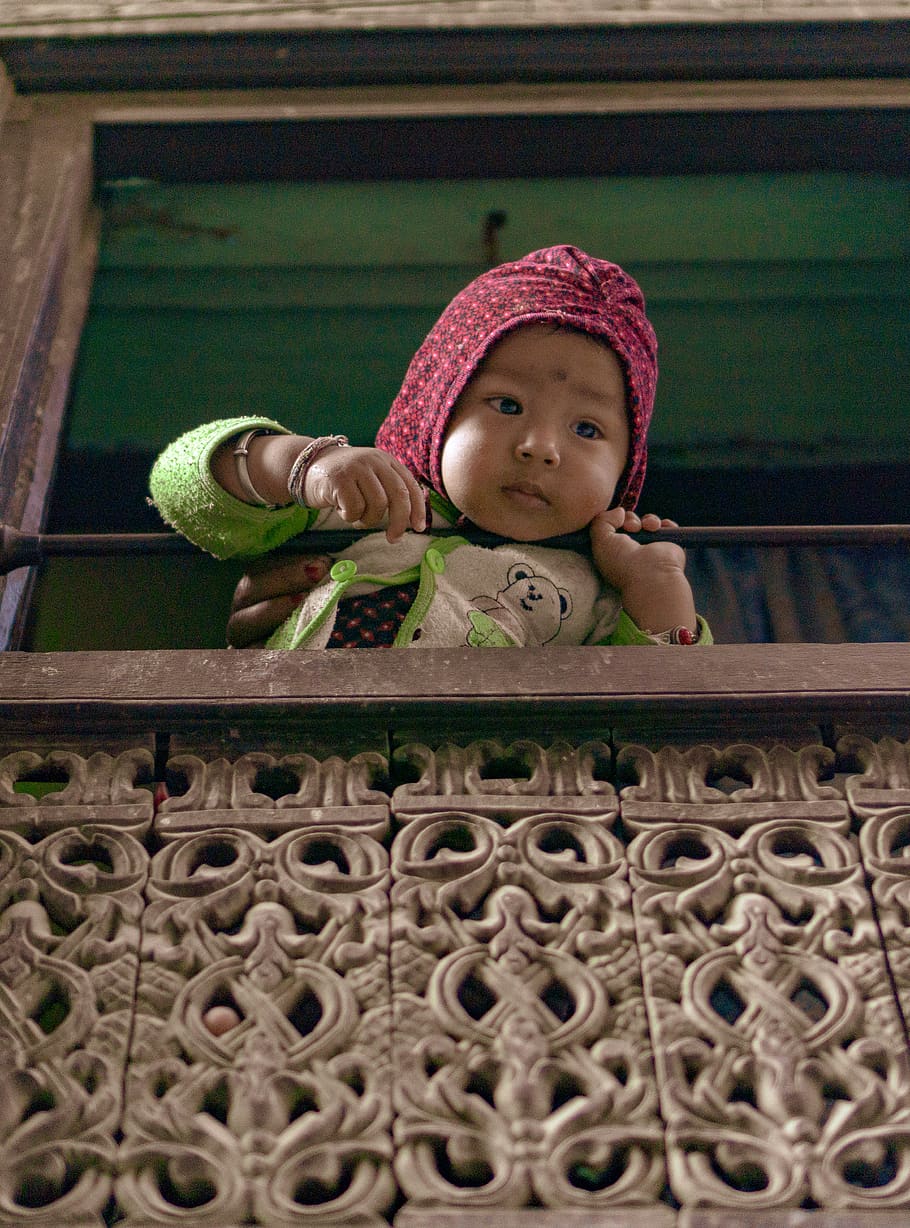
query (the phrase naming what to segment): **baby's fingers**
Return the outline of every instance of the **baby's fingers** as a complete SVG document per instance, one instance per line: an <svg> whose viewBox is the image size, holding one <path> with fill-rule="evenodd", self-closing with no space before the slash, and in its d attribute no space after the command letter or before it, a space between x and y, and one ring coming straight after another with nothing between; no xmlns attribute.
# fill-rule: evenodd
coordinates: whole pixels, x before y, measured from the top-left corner
<svg viewBox="0 0 910 1228"><path fill-rule="evenodd" d="M611 532L625 529L628 515L626 509L616 507L598 514L591 523L592 531L596 529Z"/></svg>
<svg viewBox="0 0 910 1228"><path fill-rule="evenodd" d="M410 492L403 478L391 469L383 478L388 508L388 521L386 531L387 539L391 542L397 541L410 526L412 514Z"/></svg>
<svg viewBox="0 0 910 1228"><path fill-rule="evenodd" d="M390 472L386 488L389 494L389 516L387 534L389 541L397 541L409 527L420 533L426 528L426 506L423 490L412 474L397 462L393 461L394 468Z"/></svg>
<svg viewBox="0 0 910 1228"><path fill-rule="evenodd" d="M333 494L333 503L340 516L346 521L352 524L364 521L368 514L368 504L362 488L362 476L344 475L336 484Z"/></svg>
<svg viewBox="0 0 910 1228"><path fill-rule="evenodd" d="M674 528L678 527L678 523L670 519L660 517L652 513L646 513L641 517L640 528L647 532L656 531L665 528Z"/></svg>

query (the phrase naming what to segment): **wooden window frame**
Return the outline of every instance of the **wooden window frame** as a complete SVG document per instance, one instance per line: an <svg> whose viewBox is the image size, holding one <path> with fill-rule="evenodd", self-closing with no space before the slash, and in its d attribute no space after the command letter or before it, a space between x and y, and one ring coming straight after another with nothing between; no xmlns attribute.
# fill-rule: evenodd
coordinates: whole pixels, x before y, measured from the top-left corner
<svg viewBox="0 0 910 1228"><path fill-rule="evenodd" d="M549 728L611 718L652 725L659 710L677 727L723 713L727 733L731 710L781 729L797 718L823 723L876 712L889 728L909 723L910 648L903 645L750 646L671 655L611 649L587 649L582 670L575 649L526 654L519 678L512 662L486 655L481 669L469 648L446 653L423 664L419 677L405 661L385 656L342 668L337 658L270 660L266 676L258 653L238 654L56 654L50 675L45 657L14 653L0 659L0 687L23 721L54 719L75 706L91 722L125 718L139 706L147 717L184 720L192 710L199 719L282 719L289 704L300 714L316 705L340 726L419 722L427 716L474 730L478 722L500 728L509 711L522 727ZM188 131L191 125L285 124L310 120L527 114L750 115L838 110L910 117L910 82L860 79L848 82L795 81L430 87L199 93L17 96L4 84L0 158L15 174L3 176L0 249L16 271L13 296L0 313L5 340L0 427L0 519L30 533L41 527L97 251L98 219L92 195L100 130ZM7 578L0 605L2 644L18 649L29 588L28 572Z"/></svg>

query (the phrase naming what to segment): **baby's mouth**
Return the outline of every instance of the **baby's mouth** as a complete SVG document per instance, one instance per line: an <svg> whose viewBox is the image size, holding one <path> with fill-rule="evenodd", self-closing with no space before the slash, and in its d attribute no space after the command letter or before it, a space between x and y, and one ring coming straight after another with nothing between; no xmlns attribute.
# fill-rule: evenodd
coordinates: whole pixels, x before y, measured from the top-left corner
<svg viewBox="0 0 910 1228"><path fill-rule="evenodd" d="M543 493L539 486L533 483L520 482L503 486L502 490L506 495L527 508L541 508L549 506L549 501Z"/></svg>

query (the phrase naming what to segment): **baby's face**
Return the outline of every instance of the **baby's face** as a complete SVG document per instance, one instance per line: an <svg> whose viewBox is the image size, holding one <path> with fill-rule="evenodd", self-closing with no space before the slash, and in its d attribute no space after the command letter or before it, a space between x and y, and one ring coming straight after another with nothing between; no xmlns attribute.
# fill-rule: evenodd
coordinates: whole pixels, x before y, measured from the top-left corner
<svg viewBox="0 0 910 1228"><path fill-rule="evenodd" d="M619 360L610 349L584 334L554 330L551 325L527 325L506 335L492 348L458 399L444 440L441 468L446 493L455 506L479 527L516 540L532 541L580 530L610 505L630 449L624 380Z"/></svg>

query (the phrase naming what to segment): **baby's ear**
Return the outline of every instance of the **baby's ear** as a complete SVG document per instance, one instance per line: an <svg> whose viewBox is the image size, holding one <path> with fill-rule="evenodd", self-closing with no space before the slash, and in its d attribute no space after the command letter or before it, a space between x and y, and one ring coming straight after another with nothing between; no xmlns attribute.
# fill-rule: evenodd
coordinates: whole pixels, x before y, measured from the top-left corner
<svg viewBox="0 0 910 1228"><path fill-rule="evenodd" d="M563 621L571 615L573 606L570 591L563 589L558 589L560 600L560 620Z"/></svg>

